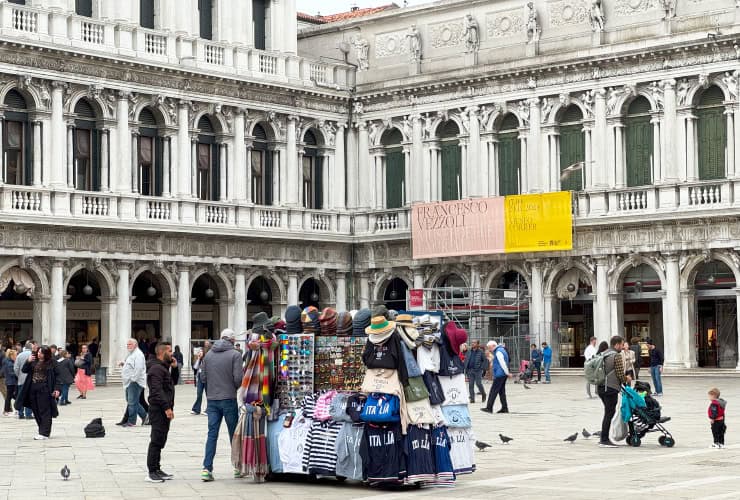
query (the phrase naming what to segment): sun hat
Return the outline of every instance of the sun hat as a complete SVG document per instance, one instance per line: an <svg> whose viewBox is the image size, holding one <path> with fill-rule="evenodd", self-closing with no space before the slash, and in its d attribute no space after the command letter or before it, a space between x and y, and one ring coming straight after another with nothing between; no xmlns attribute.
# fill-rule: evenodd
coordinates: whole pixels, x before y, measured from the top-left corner
<svg viewBox="0 0 740 500"><path fill-rule="evenodd" d="M460 352L460 345L466 342L468 338L467 331L459 327L452 321L448 321L445 326L445 333L449 341L450 346L453 352L458 356Z"/></svg>
<svg viewBox="0 0 740 500"><path fill-rule="evenodd" d="M383 316L376 316L372 318L370 326L365 329L365 333L369 335L382 335L390 333L395 329L395 322L389 321Z"/></svg>

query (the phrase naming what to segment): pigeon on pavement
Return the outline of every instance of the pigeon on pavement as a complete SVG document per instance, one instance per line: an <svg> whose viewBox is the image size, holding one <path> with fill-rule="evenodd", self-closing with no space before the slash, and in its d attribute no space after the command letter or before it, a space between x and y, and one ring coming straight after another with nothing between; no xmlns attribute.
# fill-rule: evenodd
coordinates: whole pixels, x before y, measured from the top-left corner
<svg viewBox="0 0 740 500"><path fill-rule="evenodd" d="M64 481L68 480L68 479L70 475L70 471L66 464L65 464L63 468L61 469L60 473Z"/></svg>
<svg viewBox="0 0 740 500"><path fill-rule="evenodd" d="M481 451L485 451L486 448L491 447L491 445L487 443L475 440L475 446Z"/></svg>
<svg viewBox="0 0 740 500"><path fill-rule="evenodd" d="M590 438L592 434L588 432L585 428L583 428L582 433L582 434L585 439L589 439Z"/></svg>
<svg viewBox="0 0 740 500"><path fill-rule="evenodd" d="M601 431L599 430L600 431L596 431L592 433L592 436L595 437L600 437L601 435Z"/></svg>
<svg viewBox="0 0 740 500"><path fill-rule="evenodd" d="M499 434L499 436L503 444L507 444L511 441L513 441L513 438L508 437L502 434Z"/></svg>
<svg viewBox="0 0 740 500"><path fill-rule="evenodd" d="M563 441L568 442L569 442L572 444L575 442L578 436L578 434L577 432L573 434L564 439Z"/></svg>
<svg viewBox="0 0 740 500"><path fill-rule="evenodd" d="M525 381L523 384L524 389L529 390L532 388L530 387L526 384L526 383Z"/></svg>

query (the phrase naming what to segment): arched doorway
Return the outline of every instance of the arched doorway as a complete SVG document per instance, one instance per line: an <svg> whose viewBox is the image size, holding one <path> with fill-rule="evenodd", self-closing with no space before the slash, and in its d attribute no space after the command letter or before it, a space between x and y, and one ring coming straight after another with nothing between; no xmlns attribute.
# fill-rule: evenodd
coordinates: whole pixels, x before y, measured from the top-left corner
<svg viewBox="0 0 740 500"><path fill-rule="evenodd" d="M86 269L81 269L72 276L67 287L67 296L66 343L69 351L73 357L79 353L81 344L87 344L96 339L101 342L102 326L101 328L102 316L101 298L103 294L97 274Z"/></svg>
<svg viewBox="0 0 740 500"><path fill-rule="evenodd" d="M13 267L0 276L0 346L11 347L16 343L21 343L33 338L34 326L34 302L31 296L34 289L34 285L29 275L17 267Z"/></svg>
<svg viewBox="0 0 740 500"><path fill-rule="evenodd" d="M261 275L253 279L247 291L247 313L248 327L251 328L251 324L250 319L259 312L264 312L271 317L273 316L273 288L268 280Z"/></svg>
<svg viewBox="0 0 740 500"><path fill-rule="evenodd" d="M500 275L491 285L493 289L489 291L489 301L488 306L485 310L487 323L483 330L491 337L517 337L528 334L529 320L528 285L525 277L515 270L510 270Z"/></svg>
<svg viewBox="0 0 740 500"><path fill-rule="evenodd" d="M561 367L582 367L584 360L582 356L583 351L588 344L590 337L594 335L594 326L593 313L594 299L592 286L581 270L573 268L563 272L555 283L555 294L559 301L559 317L557 327L557 336L553 336L553 349L557 351Z"/></svg>
<svg viewBox="0 0 740 500"><path fill-rule="evenodd" d="M735 289L737 285L734 273L726 264L720 261L711 261L701 265L697 270L694 285L696 292L696 336L694 340L697 351L697 359L699 367L735 368L738 363L737 301Z"/></svg>
<svg viewBox="0 0 740 500"><path fill-rule="evenodd" d="M664 352L664 335L663 328L662 303L663 297L661 280L654 268L646 264L642 264L628 270L624 276L622 283L623 309L623 337L628 340L636 338L643 342L649 338ZM643 357L641 361L641 366L648 366L647 351L643 349Z"/></svg>
<svg viewBox="0 0 740 500"><path fill-rule="evenodd" d="M390 309L398 311L406 309L406 298L408 289L408 285L402 278L392 278L388 283L385 289L383 297L383 301L386 307L390 310Z"/></svg>
<svg viewBox="0 0 740 500"><path fill-rule="evenodd" d="M162 339L168 336L164 334L165 326L163 319L162 301L163 297L163 287L158 276L149 271L145 271L138 276L134 282L132 294L132 327L133 337L139 340L145 340L149 342Z"/></svg>
<svg viewBox="0 0 740 500"><path fill-rule="evenodd" d="M310 277L304 281L299 290L299 304L301 308L312 306L316 307L320 310L327 305L330 298L329 295L329 291L323 282L317 279Z"/></svg>
<svg viewBox="0 0 740 500"><path fill-rule="evenodd" d="M219 304L221 297L220 291L215 279L208 274L203 274L195 280L191 293L192 308L191 309L191 340L199 340L216 339L221 330L220 321L220 309Z"/></svg>

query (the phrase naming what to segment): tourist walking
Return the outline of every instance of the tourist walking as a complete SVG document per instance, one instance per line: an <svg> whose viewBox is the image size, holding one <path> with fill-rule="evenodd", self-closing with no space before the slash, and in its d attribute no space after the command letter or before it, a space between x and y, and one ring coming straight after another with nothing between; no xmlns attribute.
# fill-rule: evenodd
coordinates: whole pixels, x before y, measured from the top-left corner
<svg viewBox="0 0 740 500"><path fill-rule="evenodd" d="M18 387L18 379L14 370L14 365L17 355L17 351L13 349L9 349L5 352L5 356L2 360L2 364L0 364L0 370L2 373L6 387L3 416L9 417L13 415L12 410L11 401L15 399Z"/></svg>
<svg viewBox="0 0 740 500"><path fill-rule="evenodd" d="M547 342L542 342L543 363L545 375L545 384L551 384L550 372L550 368L552 363L552 350Z"/></svg>
<svg viewBox="0 0 740 500"><path fill-rule="evenodd" d="M231 442L238 423L237 391L241 385L243 375L242 358L238 351L234 348L235 336L233 330L225 329L221 335L221 340L217 341L201 361L199 373L205 386L207 402L208 424L208 434L205 449L201 479L206 482L213 481L213 461L215 456L219 432L223 418L226 422L230 442Z"/></svg>
<svg viewBox="0 0 740 500"><path fill-rule="evenodd" d="M76 387L80 394L78 395L77 399L86 399L87 392L94 389L94 385L92 380L93 368L93 360L87 345L83 344L81 347L81 353L76 358L74 364L77 369L77 372L74 381Z"/></svg>
<svg viewBox="0 0 740 500"><path fill-rule="evenodd" d="M147 362L147 374L146 383L149 388L149 416L151 428L149 444L147 454L147 466L148 472L145 480L149 482L160 483L173 478L170 474L163 472L161 468L161 453L166 444L171 422L174 418L174 406L175 390L173 379L180 372L176 361L172 357L171 343L163 342L158 344L154 350L155 356Z"/></svg>
<svg viewBox="0 0 740 500"><path fill-rule="evenodd" d="M22 352L18 353L14 365L14 369L18 382L15 407L18 412L18 419L28 419L32 418L32 411L30 407L23 407L25 381L27 377L27 374L22 372L22 368L28 360L34 351L38 350L38 344L33 340L28 340L25 344Z"/></svg>
<svg viewBox="0 0 740 500"><path fill-rule="evenodd" d="M653 340L647 339L648 348L650 353L650 370L654 391L653 396L663 396L662 377L664 358L662 351L657 348Z"/></svg>
<svg viewBox="0 0 740 500"><path fill-rule="evenodd" d="M488 396L487 405L480 410L489 413L493 413L493 407L497 396L500 396L501 404L501 409L496 413L509 413L505 389L506 381L513 376L509 370L509 355L503 346L492 340L488 342L487 346L491 357L493 373L493 384Z"/></svg>
<svg viewBox="0 0 740 500"><path fill-rule="evenodd" d="M606 379L604 385L600 384L597 388L597 392L599 397L602 401L604 408L599 445L602 447L612 448L617 447L609 440L609 433L612 419L617 410L618 397L620 392L621 386L626 383L626 379L624 369L624 358L620 353L622 349L623 337L615 336L610 339L610 347L604 352L604 371L606 375Z"/></svg>
<svg viewBox="0 0 740 500"><path fill-rule="evenodd" d="M55 363L55 374L60 390L59 405L63 406L71 404L69 400L69 388L74 383L75 369L70 353L65 349L58 350L59 356Z"/></svg>
<svg viewBox="0 0 740 500"><path fill-rule="evenodd" d="M127 341L127 350L129 354L124 362L121 374L127 406L127 421L121 426L126 427L136 427L137 416L142 419L142 424L148 415L140 403L140 397L146 386L146 361L144 355L138 347L138 342L132 338Z"/></svg>
<svg viewBox="0 0 740 500"><path fill-rule="evenodd" d="M595 336L591 336L589 343L584 350L584 359L586 363L596 355L598 350L597 345L597 339ZM587 380L586 386L586 390L588 398L591 399L594 397L591 391L591 385Z"/></svg>
<svg viewBox="0 0 740 500"><path fill-rule="evenodd" d="M477 387L479 393L482 397L481 402L486 401L486 395L482 380L483 374L488 362L484 352L480 345L480 340L473 340L470 349L468 350L464 365L464 372L468 379L469 399L471 404L475 402L475 388Z"/></svg>
<svg viewBox="0 0 740 500"><path fill-rule="evenodd" d="M45 440L50 438L52 426L52 418L58 416L56 401L61 389L57 384L55 375L54 362L50 349L44 346L30 356L21 369L27 376L24 382L23 392L23 407L31 407L38 427L38 433L33 440Z"/></svg>

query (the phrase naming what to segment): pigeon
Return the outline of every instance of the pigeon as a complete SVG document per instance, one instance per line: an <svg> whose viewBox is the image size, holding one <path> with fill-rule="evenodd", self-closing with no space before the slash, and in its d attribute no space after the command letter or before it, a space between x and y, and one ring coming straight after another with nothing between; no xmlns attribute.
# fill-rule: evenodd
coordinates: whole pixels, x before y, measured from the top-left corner
<svg viewBox="0 0 740 500"><path fill-rule="evenodd" d="M592 434L588 432L584 427L582 431L582 435L585 439L589 439L592 435Z"/></svg>
<svg viewBox="0 0 740 500"><path fill-rule="evenodd" d="M68 480L68 479L70 475L70 471L66 464L65 464L63 468L61 469L60 473L64 481Z"/></svg>
<svg viewBox="0 0 740 500"><path fill-rule="evenodd" d="M475 440L475 446L481 451L485 451L486 448L491 447L491 445L487 443Z"/></svg>
<svg viewBox="0 0 740 500"><path fill-rule="evenodd" d="M503 444L507 444L511 441L513 441L513 438L508 437L502 434L499 434L499 436Z"/></svg>
<svg viewBox="0 0 740 500"><path fill-rule="evenodd" d="M596 431L592 433L592 436L595 437L600 437L601 435L601 431L599 430L600 431Z"/></svg>
<svg viewBox="0 0 740 500"><path fill-rule="evenodd" d="M524 389L529 390L532 388L530 387L525 383L523 383L523 385Z"/></svg>
<svg viewBox="0 0 740 500"><path fill-rule="evenodd" d="M563 441L568 442L569 442L572 444L575 442L578 436L578 433L574 433L563 440Z"/></svg>

